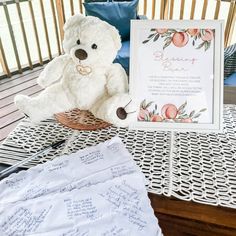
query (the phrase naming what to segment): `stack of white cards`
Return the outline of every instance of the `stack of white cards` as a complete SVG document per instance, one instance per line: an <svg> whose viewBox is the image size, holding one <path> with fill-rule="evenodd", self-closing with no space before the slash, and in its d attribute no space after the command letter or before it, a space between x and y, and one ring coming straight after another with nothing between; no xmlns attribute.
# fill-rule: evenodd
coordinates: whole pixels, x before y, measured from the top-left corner
<svg viewBox="0 0 236 236"><path fill-rule="evenodd" d="M144 176L136 166L130 155L119 138L114 138L106 142L77 152L68 156L63 156L46 163L12 175L0 182L0 236L6 236L40 235L45 236L135 236L158 236L162 234L147 195Z"/></svg>

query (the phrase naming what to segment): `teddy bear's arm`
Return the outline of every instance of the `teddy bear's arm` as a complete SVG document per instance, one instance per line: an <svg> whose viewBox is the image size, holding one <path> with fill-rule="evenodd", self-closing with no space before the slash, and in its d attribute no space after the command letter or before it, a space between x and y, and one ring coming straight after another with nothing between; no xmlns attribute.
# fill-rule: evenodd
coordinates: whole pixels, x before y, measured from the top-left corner
<svg viewBox="0 0 236 236"><path fill-rule="evenodd" d="M67 55L62 55L55 58L50 62L49 62L39 76L37 80L37 82L41 87L45 88L49 86L53 83L60 79L62 77L65 67L68 63L70 59L71 58Z"/></svg>
<svg viewBox="0 0 236 236"><path fill-rule="evenodd" d="M128 79L125 71L121 65L117 63L115 63L110 66L107 72L107 86L106 84L107 90L109 95L112 96L119 93L126 93L128 90Z"/></svg>

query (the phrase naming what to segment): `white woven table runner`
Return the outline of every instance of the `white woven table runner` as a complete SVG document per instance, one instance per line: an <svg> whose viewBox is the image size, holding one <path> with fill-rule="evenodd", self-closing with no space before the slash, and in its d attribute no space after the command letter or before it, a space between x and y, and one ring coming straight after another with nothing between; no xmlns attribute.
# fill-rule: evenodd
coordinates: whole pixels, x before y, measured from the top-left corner
<svg viewBox="0 0 236 236"><path fill-rule="evenodd" d="M68 140L65 146L55 151L50 152L47 156L42 157L39 161L30 162L24 167L31 167L38 163L46 161L63 154L68 154L89 146L94 145L109 139L117 135L122 139L128 149L132 154L137 164L142 170L149 182L147 187L149 192L175 197L182 200L193 201L213 205L217 205L236 209L236 105L225 105L224 110L224 132L219 134L193 133L195 132L183 133L177 132L173 133L169 132L151 132L132 130L132 131L122 128L111 127L96 131L77 131L66 128L52 120L43 122L38 125L33 125L27 120L22 121L3 143L0 147L0 163L13 164L22 159L48 145L55 141L66 139Z"/></svg>

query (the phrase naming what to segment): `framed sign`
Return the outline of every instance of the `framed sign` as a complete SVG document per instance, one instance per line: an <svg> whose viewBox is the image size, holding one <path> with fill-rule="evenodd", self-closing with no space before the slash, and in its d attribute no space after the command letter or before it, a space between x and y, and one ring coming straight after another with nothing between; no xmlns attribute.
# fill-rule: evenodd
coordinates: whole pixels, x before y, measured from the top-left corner
<svg viewBox="0 0 236 236"><path fill-rule="evenodd" d="M157 21L159 20L132 20L131 25L130 93L137 105L137 119L130 126L131 129L165 130L207 132L220 132L222 128L223 104L223 38L224 32L223 21L205 20Z"/></svg>

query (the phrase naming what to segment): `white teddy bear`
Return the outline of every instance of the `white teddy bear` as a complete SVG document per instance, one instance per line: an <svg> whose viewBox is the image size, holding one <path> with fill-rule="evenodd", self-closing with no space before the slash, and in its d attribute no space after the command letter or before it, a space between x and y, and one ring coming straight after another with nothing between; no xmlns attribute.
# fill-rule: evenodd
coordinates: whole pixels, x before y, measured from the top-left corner
<svg viewBox="0 0 236 236"><path fill-rule="evenodd" d="M15 98L15 103L20 110L30 117L33 122L39 122L52 116L53 114L70 110L76 108L83 110L90 110L96 117L118 126L127 127L135 116L135 107L133 102L128 93L128 85L127 76L120 64L112 64L118 51L121 47L121 40L118 32L114 27L103 21L95 17L79 15L74 15L68 19L64 26L64 36L63 47L66 54L57 57L48 64L40 75L37 81L45 90L36 97L32 98L24 95L17 95Z"/></svg>

